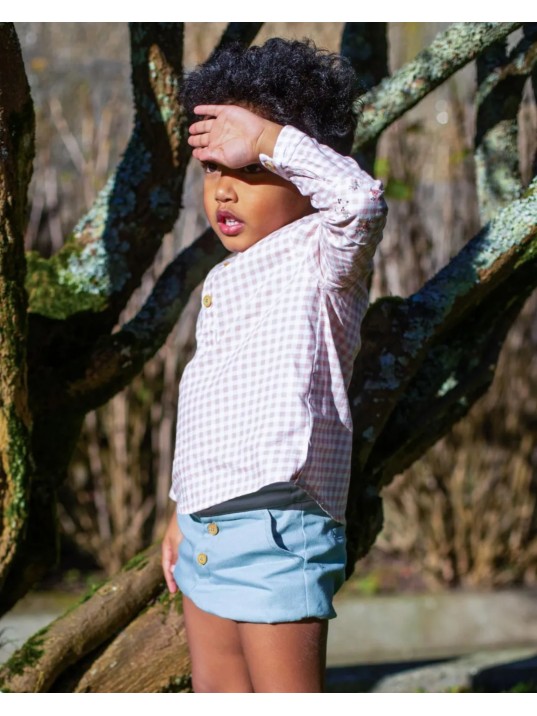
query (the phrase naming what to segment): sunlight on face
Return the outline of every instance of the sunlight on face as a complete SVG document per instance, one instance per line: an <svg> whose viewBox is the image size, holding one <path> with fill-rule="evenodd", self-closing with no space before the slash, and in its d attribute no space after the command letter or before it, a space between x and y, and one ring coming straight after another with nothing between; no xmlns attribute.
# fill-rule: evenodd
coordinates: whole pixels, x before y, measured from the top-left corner
<svg viewBox="0 0 537 716"><path fill-rule="evenodd" d="M211 226L227 249L233 252L244 251L276 230L312 212L312 208L308 197L304 197L292 183L269 171L258 163L237 169L230 169L222 165L207 162L203 164L205 174L204 183L204 207Z"/></svg>

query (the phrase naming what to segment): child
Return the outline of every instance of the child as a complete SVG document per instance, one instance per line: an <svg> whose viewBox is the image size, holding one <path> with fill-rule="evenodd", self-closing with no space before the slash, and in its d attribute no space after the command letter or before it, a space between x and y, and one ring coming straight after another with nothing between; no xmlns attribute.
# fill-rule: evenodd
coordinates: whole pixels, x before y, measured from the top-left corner
<svg viewBox="0 0 537 716"><path fill-rule="evenodd" d="M232 255L206 276L197 326L197 351L181 379L172 492L178 510L168 526L162 548L163 571L171 593L181 588L195 692L318 692L323 690L328 619L335 616L331 598L344 581L345 555L344 525L353 427L346 393L360 340L360 324L368 303L367 283L376 246L382 235L386 210L380 183L369 178L349 156L355 125L356 78L346 59L317 50L311 43L273 39L260 48L227 47L187 77L184 93L185 108L195 115L188 141L204 169L204 206L211 226Z"/></svg>

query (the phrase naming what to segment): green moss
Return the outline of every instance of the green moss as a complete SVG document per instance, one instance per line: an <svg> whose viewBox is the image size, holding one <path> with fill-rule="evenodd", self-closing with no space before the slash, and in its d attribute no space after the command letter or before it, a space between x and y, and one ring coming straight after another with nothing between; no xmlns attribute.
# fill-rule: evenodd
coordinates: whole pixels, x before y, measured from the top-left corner
<svg viewBox="0 0 537 716"><path fill-rule="evenodd" d="M21 648L17 650L4 666L4 668L9 676L22 675L26 669L34 666L42 656L44 652L44 647L43 645L48 626L38 632L28 640ZM0 685L2 688L3 682Z"/></svg>
<svg viewBox="0 0 537 716"><path fill-rule="evenodd" d="M85 594L81 598L78 603L73 606L69 611L75 609L82 604L86 602L93 597L96 592L105 584L105 580L97 581L90 585Z"/></svg>
<svg viewBox="0 0 537 716"><path fill-rule="evenodd" d="M5 415L8 435L7 440L7 463L9 467L9 486L10 494L9 501L5 508L5 515L4 519L12 533L12 539L18 539L18 532L21 528L27 516L27 490L31 469L31 460L29 452L29 444L30 438L28 429L12 403L7 408Z"/></svg>
<svg viewBox="0 0 537 716"><path fill-rule="evenodd" d="M125 565L123 568L124 571L129 571L133 569L139 570L143 568L147 565L148 561L148 557L143 553L135 556L129 561Z"/></svg>
<svg viewBox="0 0 537 716"><path fill-rule="evenodd" d="M81 249L73 244L67 244L64 249L51 259L44 259L35 252L27 252L27 263L26 288L29 299L29 310L51 318L64 319L70 315L79 311L88 310L97 312L106 308L106 299L96 290L88 291L85 283L81 281L79 286L76 281L76 273L70 274L69 263L76 252L81 253ZM93 285L95 290L99 282L95 281Z"/></svg>

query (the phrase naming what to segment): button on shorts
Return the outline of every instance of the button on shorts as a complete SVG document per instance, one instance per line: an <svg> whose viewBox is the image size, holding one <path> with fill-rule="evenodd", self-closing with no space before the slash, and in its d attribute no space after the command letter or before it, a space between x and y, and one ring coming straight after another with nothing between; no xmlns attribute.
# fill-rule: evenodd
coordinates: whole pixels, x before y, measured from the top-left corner
<svg viewBox="0 0 537 716"><path fill-rule="evenodd" d="M232 513L216 517L204 517L197 515L177 515L182 535L174 577L179 589L202 610L218 616L235 620L260 623L292 622L311 617L329 619L337 616L332 604L334 595L344 582L346 555L344 526L334 520L319 507L310 509L263 509Z"/></svg>

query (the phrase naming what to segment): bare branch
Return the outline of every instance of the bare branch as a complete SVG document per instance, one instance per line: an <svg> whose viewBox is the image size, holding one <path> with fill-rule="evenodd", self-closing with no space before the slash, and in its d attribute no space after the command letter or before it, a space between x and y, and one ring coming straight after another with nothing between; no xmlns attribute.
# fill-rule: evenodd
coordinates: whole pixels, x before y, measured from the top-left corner
<svg viewBox="0 0 537 716"><path fill-rule="evenodd" d="M380 135L382 131L458 70L476 57L487 47L495 42L500 41L523 24L521 23L456 23L436 38L430 46L418 54L416 58L362 97L360 101L363 106L363 113L355 136L354 151Z"/></svg>

